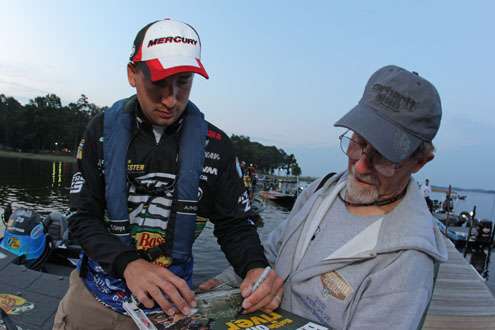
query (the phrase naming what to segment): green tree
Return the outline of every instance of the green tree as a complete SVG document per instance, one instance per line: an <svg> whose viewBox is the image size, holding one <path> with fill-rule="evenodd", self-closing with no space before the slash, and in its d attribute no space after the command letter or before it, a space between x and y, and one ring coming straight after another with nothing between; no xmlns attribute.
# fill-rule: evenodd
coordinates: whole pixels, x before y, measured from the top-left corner
<svg viewBox="0 0 495 330"><path fill-rule="evenodd" d="M237 135L233 134L231 138L233 144L234 150L240 161L244 161L248 164L256 164L258 171L266 173L272 173L279 168L285 168L288 174L291 172L291 166L298 163L297 162L294 155L289 155L282 149L278 148L275 146L265 146L260 143L252 141L247 136Z"/></svg>
<svg viewBox="0 0 495 330"><path fill-rule="evenodd" d="M0 144L2 148L11 148L32 151L75 150L90 118L103 110L94 104L89 102L87 97L83 94L76 103L71 103L64 107L59 97L54 94L36 97L23 106L16 99L0 94Z"/></svg>

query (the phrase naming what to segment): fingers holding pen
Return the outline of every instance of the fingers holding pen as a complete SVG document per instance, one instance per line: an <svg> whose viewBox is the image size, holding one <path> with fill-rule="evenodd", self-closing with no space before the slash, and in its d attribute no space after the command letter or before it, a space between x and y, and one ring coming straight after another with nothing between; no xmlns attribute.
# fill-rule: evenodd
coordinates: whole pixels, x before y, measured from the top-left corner
<svg viewBox="0 0 495 330"><path fill-rule="evenodd" d="M241 286L241 293L245 299L242 304L243 309L247 313L253 312L257 310L265 308L273 310L279 306L280 304L275 297L278 293L280 296L283 284L283 279L270 269L265 276L261 277L261 271L253 272L252 276L247 275L245 281L246 283L244 287ZM252 277L263 280L260 282L252 281ZM253 283L252 286L248 284Z"/></svg>

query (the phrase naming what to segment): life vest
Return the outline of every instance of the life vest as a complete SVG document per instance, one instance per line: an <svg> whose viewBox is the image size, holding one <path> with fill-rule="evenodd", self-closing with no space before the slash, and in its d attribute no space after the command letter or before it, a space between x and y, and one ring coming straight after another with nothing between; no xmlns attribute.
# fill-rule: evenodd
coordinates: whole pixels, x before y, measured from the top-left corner
<svg viewBox="0 0 495 330"><path fill-rule="evenodd" d="M192 285L192 272L193 264L192 251L197 213L199 207L198 194L199 180L202 173L204 158L204 150L207 134L207 125L204 116L192 102L188 102L184 115L179 145L178 164L172 211L168 221L166 232L166 243L154 249L154 253L163 253L171 257L173 261L169 269ZM103 149L106 206L108 229L110 233L116 236L125 244L129 246L135 245L129 230L127 165L127 153L130 142L132 130L135 124L135 113L127 106L136 100L132 98L118 101L104 113ZM83 263L87 265L85 272L84 280L88 288L98 300L107 305L118 312L123 313L122 302L129 298L130 292L122 279L113 277L105 272L95 261L84 255L82 259L87 258L85 262L80 262L79 269Z"/></svg>

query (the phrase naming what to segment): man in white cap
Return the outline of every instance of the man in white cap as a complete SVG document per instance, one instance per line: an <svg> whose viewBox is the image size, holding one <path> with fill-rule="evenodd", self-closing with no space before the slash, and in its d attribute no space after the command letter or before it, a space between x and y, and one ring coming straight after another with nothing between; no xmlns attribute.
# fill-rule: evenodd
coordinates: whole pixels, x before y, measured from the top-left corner
<svg viewBox="0 0 495 330"><path fill-rule="evenodd" d="M448 257L443 237L433 222L422 194L412 176L434 157L432 141L440 126L441 114L440 98L434 86L419 75L396 66L386 66L374 73L369 80L359 104L334 125L348 129L340 138L341 149L348 159L347 170L338 174L330 174L308 186L298 198L287 220L272 232L265 246L269 261L274 264L277 272L285 281L282 308L335 329L417 329L431 298L436 265ZM201 285L205 289L223 282L232 282L235 278L229 270Z"/></svg>
<svg viewBox="0 0 495 330"><path fill-rule="evenodd" d="M195 296L191 289L193 268L192 244L209 218L215 225L214 232L227 258L243 281L242 292L247 312L259 309L272 310L280 304L276 294L281 294L282 281L272 270L257 291L251 294L250 289L268 265L253 222L249 218L249 198L236 167L236 159L228 135L205 120L203 115L189 99L194 73L209 78L201 61L201 43L197 32L189 24L169 19L151 22L138 32L127 69L129 84L136 89L136 95L119 101L89 123L77 155L78 172L74 174L70 193L72 214L69 221L71 234L82 246L83 252L77 270L71 274L69 290L59 305L54 324L54 329L135 329L133 321L124 314L123 303L135 296L147 314L161 310L171 316L179 312L188 315L196 305Z"/></svg>

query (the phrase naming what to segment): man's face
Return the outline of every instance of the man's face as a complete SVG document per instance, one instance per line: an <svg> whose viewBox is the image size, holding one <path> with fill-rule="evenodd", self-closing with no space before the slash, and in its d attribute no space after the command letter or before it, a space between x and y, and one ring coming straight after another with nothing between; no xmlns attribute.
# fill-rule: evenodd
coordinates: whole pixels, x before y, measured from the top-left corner
<svg viewBox="0 0 495 330"><path fill-rule="evenodd" d="M130 85L136 88L137 97L142 110L147 119L154 125L163 126L169 126L175 123L185 110L188 102L193 80L193 73L188 72L175 74L159 81L151 81L146 68L139 69L130 63L128 66L128 77Z"/></svg>
<svg viewBox="0 0 495 330"><path fill-rule="evenodd" d="M409 181L411 174L416 172L424 165L414 159L409 159L404 161L399 164L392 176L385 176L376 170L365 153L359 160L353 160L348 157L348 169L347 192L346 197L350 202L357 203L371 203L375 201L392 197L399 193L405 188ZM361 146L366 147L371 151L372 147L360 136L354 133L352 139L358 142Z"/></svg>

